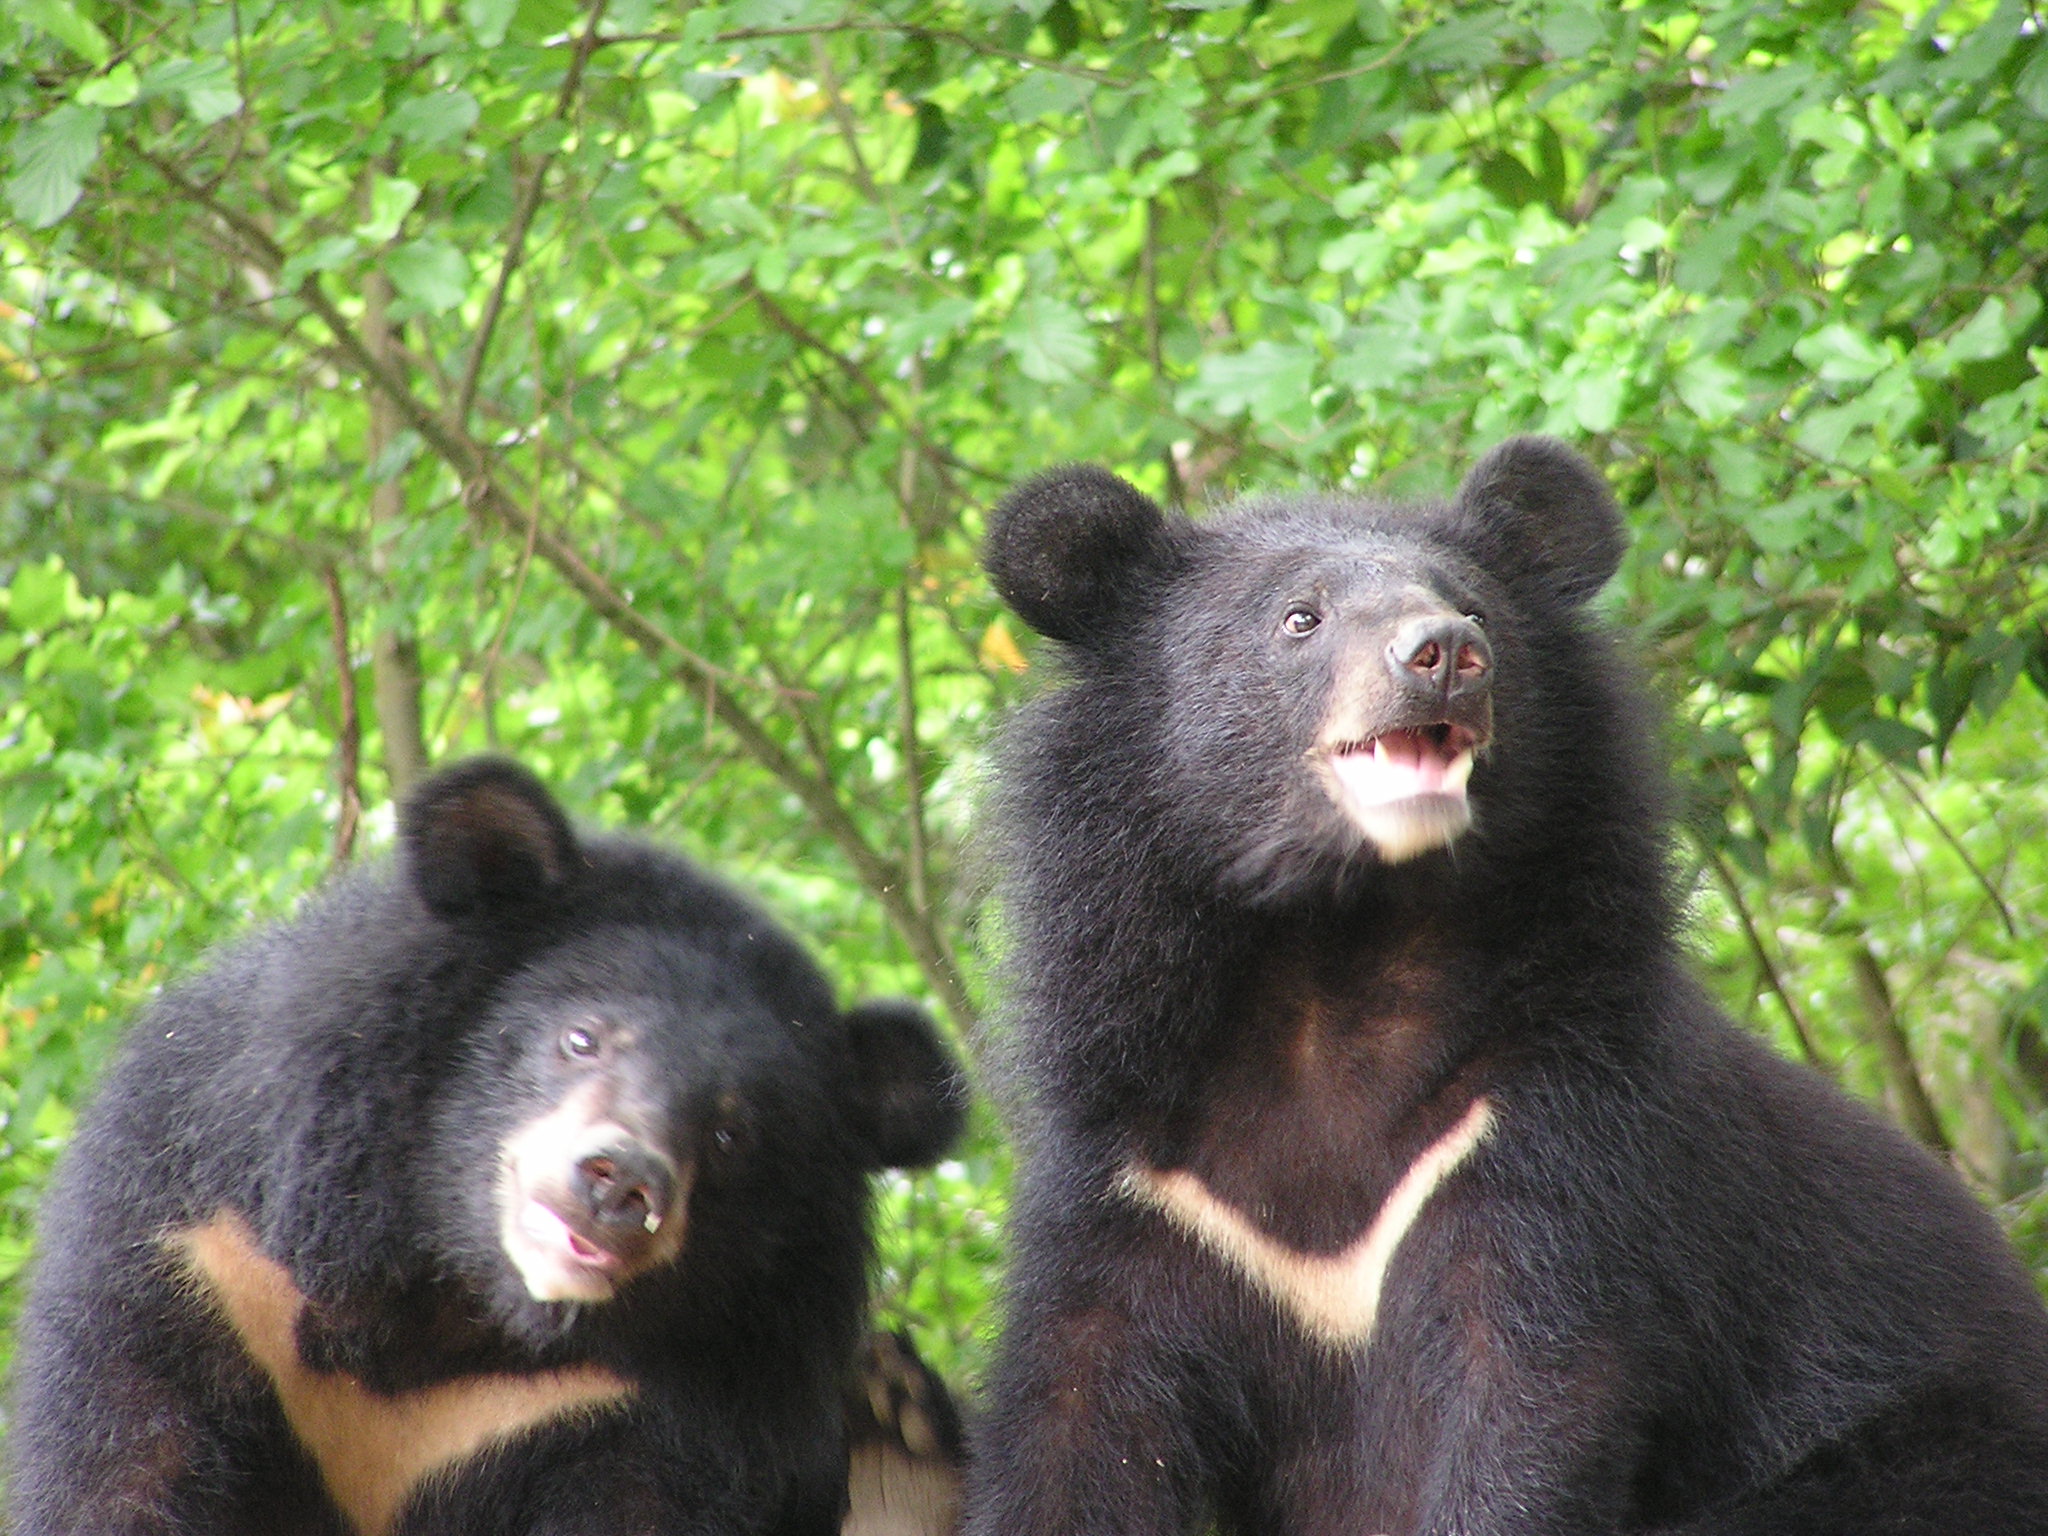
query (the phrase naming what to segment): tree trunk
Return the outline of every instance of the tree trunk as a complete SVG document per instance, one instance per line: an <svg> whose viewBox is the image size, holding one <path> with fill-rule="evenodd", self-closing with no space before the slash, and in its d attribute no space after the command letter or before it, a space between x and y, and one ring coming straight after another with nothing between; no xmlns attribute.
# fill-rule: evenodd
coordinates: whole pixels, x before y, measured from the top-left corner
<svg viewBox="0 0 2048 1536"><path fill-rule="evenodd" d="M402 800L430 765L422 725L422 668L415 635L393 601L391 545L403 522L403 479L395 473L371 486L368 553L371 571L384 599L371 647L374 706L392 798ZM382 273L374 271L365 278L363 336L367 350L394 371L401 367L387 315L391 287ZM369 465L377 465L402 429L397 407L382 389L366 389L369 413L365 456Z"/></svg>

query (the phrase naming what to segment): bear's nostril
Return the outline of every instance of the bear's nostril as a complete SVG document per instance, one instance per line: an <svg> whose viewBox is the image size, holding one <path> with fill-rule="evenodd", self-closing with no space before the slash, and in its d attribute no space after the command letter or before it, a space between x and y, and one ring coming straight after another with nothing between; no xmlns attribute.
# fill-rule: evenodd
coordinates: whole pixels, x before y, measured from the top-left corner
<svg viewBox="0 0 2048 1536"><path fill-rule="evenodd" d="M1491 666L1491 649L1483 633L1474 621L1457 615L1436 613L1415 616L1400 626L1388 648L1387 661L1406 689L1445 699L1484 688Z"/></svg>
<svg viewBox="0 0 2048 1536"><path fill-rule="evenodd" d="M576 1165L576 1183L581 1197L593 1220L606 1228L637 1228L653 1234L666 1218L672 1183L668 1169L655 1156L605 1153L585 1157Z"/></svg>

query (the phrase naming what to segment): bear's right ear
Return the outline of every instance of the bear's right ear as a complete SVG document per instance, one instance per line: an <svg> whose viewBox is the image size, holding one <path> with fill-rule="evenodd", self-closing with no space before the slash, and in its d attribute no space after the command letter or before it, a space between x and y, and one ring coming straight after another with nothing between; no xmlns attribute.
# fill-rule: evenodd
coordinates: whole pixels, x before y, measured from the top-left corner
<svg viewBox="0 0 2048 1536"><path fill-rule="evenodd" d="M409 797L400 816L400 841L406 874L431 911L453 919L489 908L530 904L564 882L583 858L567 818L540 782L522 766L502 758L480 757L461 762L422 781Z"/></svg>
<svg viewBox="0 0 2048 1536"><path fill-rule="evenodd" d="M1139 490L1104 468L1071 464L1036 476L1010 493L993 513L981 560L1001 597L1027 624L1048 637L1079 644L1110 632L1119 621L1123 598L1170 557L1169 529L1161 509Z"/></svg>
<svg viewBox="0 0 2048 1536"><path fill-rule="evenodd" d="M859 1004L846 1014L855 1069L853 1082L856 1126L869 1147L871 1168L915 1168L931 1165L948 1152L964 1128L968 1096L967 1081L924 1010L905 1000L878 1000Z"/></svg>
<svg viewBox="0 0 2048 1536"><path fill-rule="evenodd" d="M1511 439L1488 453L1466 478L1456 497L1457 510L1474 523L1487 544L1487 562L1499 569L1531 573L1573 605L1593 597L1618 568L1626 544L1623 524L1607 482L1592 465L1565 444L1547 437L1528 436Z"/></svg>

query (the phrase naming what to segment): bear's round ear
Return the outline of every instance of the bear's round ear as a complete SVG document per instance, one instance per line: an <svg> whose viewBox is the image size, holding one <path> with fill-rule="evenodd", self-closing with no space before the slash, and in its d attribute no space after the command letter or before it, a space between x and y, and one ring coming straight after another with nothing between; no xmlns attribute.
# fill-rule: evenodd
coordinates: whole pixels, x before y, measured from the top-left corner
<svg viewBox="0 0 2048 1536"><path fill-rule="evenodd" d="M951 1148L963 1129L968 1098L967 1082L924 1010L905 1000L863 1002L845 1015L854 1058L854 1117L858 1131L868 1143L873 1168L915 1168L933 1164Z"/></svg>
<svg viewBox="0 0 2048 1536"><path fill-rule="evenodd" d="M1112 631L1119 620L1122 600L1170 555L1167 523L1159 507L1139 490L1107 470L1087 465L1068 465L1038 475L1011 492L992 514L982 560L1000 596L1028 625L1050 637L1078 644Z"/></svg>
<svg viewBox="0 0 2048 1536"><path fill-rule="evenodd" d="M1456 505L1494 547L1485 552L1503 570L1530 573L1574 605L1591 599L1616 571L1625 548L1624 527L1605 479L1580 455L1556 439L1530 436L1511 439L1492 450L1474 467L1459 490Z"/></svg>
<svg viewBox="0 0 2048 1536"><path fill-rule="evenodd" d="M490 908L529 905L568 879L582 856L564 813L538 780L520 765L501 758L481 757L464 761L423 780L409 797L400 816L400 839L406 874L430 910L444 917L459 917Z"/></svg>

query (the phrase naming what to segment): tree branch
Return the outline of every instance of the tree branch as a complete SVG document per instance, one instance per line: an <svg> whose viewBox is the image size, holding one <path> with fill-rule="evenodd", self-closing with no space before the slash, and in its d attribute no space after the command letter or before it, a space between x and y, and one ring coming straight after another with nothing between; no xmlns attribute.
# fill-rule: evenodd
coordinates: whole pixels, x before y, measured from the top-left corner
<svg viewBox="0 0 2048 1536"><path fill-rule="evenodd" d="M1891 775L1956 854L1991 902L2008 936L2017 941L2019 937L2018 924L2001 893L1963 845L1958 836L1934 810L1905 773L1888 761L1884 764Z"/></svg>
<svg viewBox="0 0 2048 1536"><path fill-rule="evenodd" d="M1007 477L968 462L930 441L916 423L908 418L859 364L844 355L808 328L747 274L737 281L767 319L804 348L828 362L876 405L895 427L916 442L921 454L939 471L950 468L996 485L1007 485ZM701 244L709 242L708 233L683 209L666 203L662 211L686 236Z"/></svg>
<svg viewBox="0 0 2048 1536"><path fill-rule="evenodd" d="M1914 1061L1909 1040L1897 1014L1883 969L1867 943L1859 941L1850 946L1849 957L1871 1040L1878 1050L1881 1067L1897 1114L1907 1130L1925 1145L1945 1156L1953 1151Z"/></svg>
<svg viewBox="0 0 2048 1536"><path fill-rule="evenodd" d="M340 811L335 832L333 862L339 866L351 860L362 809L360 785L360 718L345 601L337 567L330 562L320 569L326 591L339 688L340 726L338 732L339 756L337 765Z"/></svg>
<svg viewBox="0 0 2048 1536"><path fill-rule="evenodd" d="M899 688L899 728L903 774L906 788L910 900L920 915L929 912L928 840L924 812L922 776L923 764L918 738L915 671L911 627L910 573L907 569L896 593Z"/></svg>
<svg viewBox="0 0 2048 1536"><path fill-rule="evenodd" d="M1743 936L1766 986L1784 1010L1802 1054L1810 1065L1832 1076L1834 1069L1821 1052L1810 1026L1792 997L1752 918L1733 873L1719 852L1700 837L1700 843L1732 908Z"/></svg>
<svg viewBox="0 0 2048 1536"><path fill-rule="evenodd" d="M482 369L500 318L512 276L523 260L525 241L558 150L548 150L535 163L514 214L497 278L487 299L467 363L455 395L452 413L457 423L467 423L473 407ZM552 120L565 123L578 95L588 61L598 45L597 29L606 10L607 0L595 0L586 27L567 68Z"/></svg>
<svg viewBox="0 0 2048 1536"><path fill-rule="evenodd" d="M1130 89L1134 83L1106 71L1068 63L1064 60L1007 49L954 30L876 19L872 20L846 20L813 25L766 26L731 29L716 35L719 44L815 37L848 33L883 33L957 45L976 54L1083 79L1113 88ZM643 32L611 35L601 40L601 46L636 43L678 43L683 34L671 32Z"/></svg>
<svg viewBox="0 0 2048 1536"><path fill-rule="evenodd" d="M459 480L464 502L519 540L531 537L536 551L604 621L704 703L708 715L735 735L745 753L796 797L882 907L940 1001L964 1031L977 1017L956 963L935 925L910 902L903 871L870 844L826 778L808 773L727 687L732 677L653 623L556 531L528 518L521 488L462 426L427 406L390 361L375 354L313 275L300 282L296 295L330 332L336 350L361 380L383 394ZM184 197L213 214L247 249L247 255L277 273L284 265L283 252L266 232L158 157L139 151Z"/></svg>

